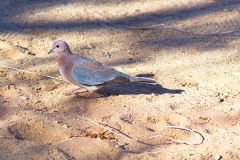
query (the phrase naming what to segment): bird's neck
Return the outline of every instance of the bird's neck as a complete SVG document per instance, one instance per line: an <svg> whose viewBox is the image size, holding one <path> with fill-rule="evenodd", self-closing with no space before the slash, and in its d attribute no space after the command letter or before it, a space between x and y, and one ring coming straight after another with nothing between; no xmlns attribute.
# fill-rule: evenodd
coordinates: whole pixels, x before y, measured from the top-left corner
<svg viewBox="0 0 240 160"><path fill-rule="evenodd" d="M62 66L66 61L67 57L66 55L61 55L63 56L59 56L58 59L58 66Z"/></svg>

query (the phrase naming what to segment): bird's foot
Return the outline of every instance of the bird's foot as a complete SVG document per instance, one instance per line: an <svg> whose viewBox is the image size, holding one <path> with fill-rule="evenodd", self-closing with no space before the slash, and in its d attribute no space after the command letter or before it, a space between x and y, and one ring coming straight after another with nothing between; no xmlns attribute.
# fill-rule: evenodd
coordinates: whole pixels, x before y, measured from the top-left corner
<svg viewBox="0 0 240 160"><path fill-rule="evenodd" d="M71 89L63 91L68 94L71 94L76 91L80 89L81 88L73 88Z"/></svg>
<svg viewBox="0 0 240 160"><path fill-rule="evenodd" d="M88 95L84 97L87 99L90 99L92 96L93 94L94 93L89 91Z"/></svg>

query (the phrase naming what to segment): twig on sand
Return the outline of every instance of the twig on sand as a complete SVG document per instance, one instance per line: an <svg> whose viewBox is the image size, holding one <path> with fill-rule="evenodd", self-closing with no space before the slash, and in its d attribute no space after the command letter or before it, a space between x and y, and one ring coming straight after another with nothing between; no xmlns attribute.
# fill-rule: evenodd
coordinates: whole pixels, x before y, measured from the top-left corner
<svg viewBox="0 0 240 160"><path fill-rule="evenodd" d="M203 143L204 139L204 138L201 133L200 133L196 131L191 130L191 129L179 126L167 126L163 129L159 131L161 132L169 128L184 130L188 131L195 135L196 138L198 134L200 138L201 138L198 143L189 142L181 140L179 140L166 136L162 134L160 134L152 136L146 137L147 138L136 139L118 130L116 130L120 133L113 131L114 127L109 127L109 125L105 125L98 122L92 119L81 116L78 116L83 119L91 122L105 129L114 134L131 140L136 142L144 144L153 146L157 146L158 145L154 145L147 143L141 141L145 140L150 139L158 137L163 137L167 139L177 143L181 143L189 145L199 145Z"/></svg>
<svg viewBox="0 0 240 160"><path fill-rule="evenodd" d="M189 145L198 145L203 143L204 139L203 135L200 133L196 131L191 130L191 129L180 126L166 126L165 128L160 130L159 132L165 131L165 130L169 128L176 129L185 130L190 132L195 135L196 138L198 134L201 138L198 140L201 142L197 143L194 143L181 140L179 140L166 136L162 134L160 134L153 136L148 137L140 139L139 141L150 139L158 137L163 137L167 139L177 143L181 143Z"/></svg>
<svg viewBox="0 0 240 160"><path fill-rule="evenodd" d="M108 23L116 26L123 27L129 29L153 29L159 27L165 27L167 29L173 30L179 32L190 34L201 35L213 35L218 36L223 35L228 36L226 35L232 36L239 36L239 34L235 34L233 35L233 33L240 32L239 30L235 31L216 32L212 33L207 33L199 32L189 31L175 27L162 23L154 25L146 26L131 26L117 23L112 21L108 18L100 14L96 13L93 14L96 16L102 18Z"/></svg>
<svg viewBox="0 0 240 160"><path fill-rule="evenodd" d="M21 69L12 67L7 65L1 64L0 63L0 67L6 68L18 71L27 73L35 75L44 77L54 79L61 81L68 82L68 81L58 78L47 75L45 75L33 72Z"/></svg>

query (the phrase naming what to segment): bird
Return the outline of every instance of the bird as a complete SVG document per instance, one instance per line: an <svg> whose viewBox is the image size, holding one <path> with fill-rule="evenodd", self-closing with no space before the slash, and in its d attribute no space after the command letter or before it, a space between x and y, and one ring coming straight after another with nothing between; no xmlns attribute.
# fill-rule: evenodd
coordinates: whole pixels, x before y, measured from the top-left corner
<svg viewBox="0 0 240 160"><path fill-rule="evenodd" d="M63 78L79 87L75 88L64 91L71 94L81 88L85 88L89 92L86 98L91 98L92 94L97 90L104 86L111 85L121 84L131 82L140 82L156 84L156 82L154 79L143 77L139 77L128 75L130 74L123 73L109 66L103 64L93 59L76 54L72 53L68 44L63 40L58 40L52 43L52 49L47 54L53 53L57 53L58 57L58 65L59 71Z"/></svg>

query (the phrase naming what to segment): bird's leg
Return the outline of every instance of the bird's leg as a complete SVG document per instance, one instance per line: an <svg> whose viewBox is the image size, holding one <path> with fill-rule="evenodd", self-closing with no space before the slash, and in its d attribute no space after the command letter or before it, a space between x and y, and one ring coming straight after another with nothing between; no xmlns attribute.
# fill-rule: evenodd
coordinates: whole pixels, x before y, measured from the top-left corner
<svg viewBox="0 0 240 160"><path fill-rule="evenodd" d="M79 86L78 88L74 88L67 90L63 91L67 93L72 93L80 89Z"/></svg>
<svg viewBox="0 0 240 160"><path fill-rule="evenodd" d="M85 86L85 87L88 91L88 95L83 97L87 98L85 99L87 99L91 98L94 92L100 88L96 86Z"/></svg>
<svg viewBox="0 0 240 160"><path fill-rule="evenodd" d="M93 93L93 91L89 91L88 95L84 97L87 99L90 99L92 97Z"/></svg>

